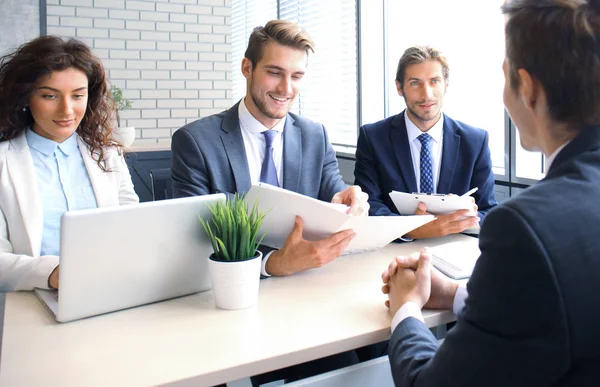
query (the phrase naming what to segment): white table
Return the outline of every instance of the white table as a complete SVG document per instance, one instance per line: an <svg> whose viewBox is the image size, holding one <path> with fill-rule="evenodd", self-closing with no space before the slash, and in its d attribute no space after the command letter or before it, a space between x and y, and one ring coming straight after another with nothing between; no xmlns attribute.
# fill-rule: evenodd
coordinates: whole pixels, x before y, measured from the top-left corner
<svg viewBox="0 0 600 387"><path fill-rule="evenodd" d="M341 257L324 267L287 277L262 280L258 306L238 311L225 311L214 308L212 291L65 324L57 324L32 293L9 293L6 299L0 370L0 386L78 386L151 386L158 385L197 386L212 385L240 379L389 339L390 315L384 304L385 297L381 292L381 273L395 255L412 253L423 247L459 240L465 243L478 243L475 238L459 235L434 240L389 245L380 251ZM427 326L433 327L455 320L451 312L425 311Z"/></svg>

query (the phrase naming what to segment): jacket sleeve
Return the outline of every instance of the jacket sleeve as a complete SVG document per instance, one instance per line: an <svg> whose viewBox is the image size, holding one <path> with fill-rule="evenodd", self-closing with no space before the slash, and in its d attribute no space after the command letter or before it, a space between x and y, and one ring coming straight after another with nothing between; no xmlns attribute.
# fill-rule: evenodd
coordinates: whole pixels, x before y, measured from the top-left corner
<svg viewBox="0 0 600 387"><path fill-rule="evenodd" d="M32 290L36 288L48 289L48 279L53 270L59 265L59 256L48 256L34 257L22 254L14 254L13 247L9 239L8 228L4 213L0 209L0 292L7 292L25 290Z"/></svg>
<svg viewBox="0 0 600 387"><path fill-rule="evenodd" d="M364 126L360 128L356 152L356 159L354 175L355 175L355 184L361 187L362 191L367 193L369 197L368 201L370 206L369 216L385 216L394 214L383 201L383 193L380 187L377 166L377 161L370 141Z"/></svg>
<svg viewBox="0 0 600 387"><path fill-rule="evenodd" d="M325 128L323 126L325 153L323 162L321 180L319 192L319 200L330 202L335 194L347 188L341 176L335 151L329 141Z"/></svg>
<svg viewBox="0 0 600 387"><path fill-rule="evenodd" d="M139 203L139 198L134 189L134 187L129 170L123 155L116 154L117 159L116 163L119 173L120 171L119 190L119 205L130 204L135 204Z"/></svg>
<svg viewBox="0 0 600 387"><path fill-rule="evenodd" d="M480 218L482 223L487 214L497 203L494 193L494 174L492 168L492 164L490 152L488 144L488 135L486 131L482 146L474 166L471 187L478 187L478 191L473 195L476 201Z"/></svg>
<svg viewBox="0 0 600 387"><path fill-rule="evenodd" d="M395 328L390 341L390 358L394 380L397 386L439 386L443 385L472 386L553 386L567 371L569 363L568 329L561 295L544 247L530 224L512 208L502 207L490 213L480 238L481 255L468 285L468 295L463 311L458 317L456 326L450 331L441 346L436 350L437 344L424 325L414 318L405 319Z"/></svg>
<svg viewBox="0 0 600 387"><path fill-rule="evenodd" d="M181 128L174 133L172 139L172 162L171 167L173 190L173 194L175 198L205 195L210 193L208 172L204 158L198 145L195 138L185 128Z"/></svg>

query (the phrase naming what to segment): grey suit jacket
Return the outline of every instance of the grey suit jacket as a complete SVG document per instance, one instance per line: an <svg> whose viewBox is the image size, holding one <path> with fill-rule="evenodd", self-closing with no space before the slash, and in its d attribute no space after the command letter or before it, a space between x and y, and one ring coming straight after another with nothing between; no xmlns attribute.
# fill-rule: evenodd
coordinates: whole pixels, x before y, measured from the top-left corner
<svg viewBox="0 0 600 387"><path fill-rule="evenodd" d="M392 372L397 386L600 386L600 237L600 127L592 127L581 133L559 153L546 177L514 198L498 206L489 212L480 234L481 255L467 286L469 295L454 327L440 347L425 325L412 317L402 321L393 332L389 347Z"/></svg>
<svg viewBox="0 0 600 387"><path fill-rule="evenodd" d="M238 103L228 110L218 114L200 119L183 127L175 132L172 139L172 176L174 197L183 197L217 193L246 193L251 186L250 174L238 117ZM290 113L287 117L283 133L283 188L318 199L329 202L336 193L346 188L340 174L336 157L323 125Z"/></svg>

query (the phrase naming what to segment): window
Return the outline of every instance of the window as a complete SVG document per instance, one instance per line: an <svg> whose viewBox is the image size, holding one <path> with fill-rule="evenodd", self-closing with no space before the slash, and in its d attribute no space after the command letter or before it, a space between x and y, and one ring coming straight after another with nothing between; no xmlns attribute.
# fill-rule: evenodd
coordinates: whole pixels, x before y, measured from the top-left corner
<svg viewBox="0 0 600 387"><path fill-rule="evenodd" d="M414 45L428 45L440 50L447 56L450 68L449 85L443 107L443 111L454 119L488 131L494 173L501 175L506 173L505 115L502 97L504 84L502 65L505 53L504 30L504 18L500 11L503 0L459 0L455 1L437 0L407 1L388 0L385 12L387 19L387 78L386 83L388 99L387 104L387 116L399 113L405 108L404 101L397 93L394 82L397 63L405 49Z"/></svg>
<svg viewBox="0 0 600 387"><path fill-rule="evenodd" d="M515 166L513 176L511 176L511 181L524 184L532 184L541 179L545 176L544 171L545 156L540 152L531 152L524 150L520 144L518 129L513 125L511 125L513 132L514 139L512 148L514 153L514 164Z"/></svg>
<svg viewBox="0 0 600 387"><path fill-rule="evenodd" d="M357 78L356 1L352 0L233 0L232 5L232 33L233 97L236 102L245 95L246 89L245 79L240 70L240 64L247 46L249 36L255 26L264 25L267 21L278 18L277 12L279 9L279 18L296 21L307 30L315 42L316 52L309 57L307 73L303 79L300 93L291 111L325 125L331 143L355 146L357 137Z"/></svg>
<svg viewBox="0 0 600 387"><path fill-rule="evenodd" d="M232 0L232 50L231 61L232 65L233 101L236 103L245 96L246 90L246 80L241 71L241 63L248 44L249 37L253 29L258 26L263 26L270 20L277 18L277 4L276 0Z"/></svg>
<svg viewBox="0 0 600 387"><path fill-rule="evenodd" d="M355 146L357 138L357 78L356 2L352 0L280 0L280 18L296 21L309 32L316 45L315 54L310 57L307 71L297 103L297 112L303 116L324 124L328 132L330 143Z"/></svg>

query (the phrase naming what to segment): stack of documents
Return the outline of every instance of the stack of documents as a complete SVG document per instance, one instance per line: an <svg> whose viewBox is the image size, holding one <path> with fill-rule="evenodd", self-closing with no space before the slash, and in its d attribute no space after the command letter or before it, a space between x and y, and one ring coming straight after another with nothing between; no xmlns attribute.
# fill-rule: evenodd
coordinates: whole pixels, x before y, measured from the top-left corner
<svg viewBox="0 0 600 387"><path fill-rule="evenodd" d="M260 211L269 211L261 228L261 235L267 232L262 244L280 249L294 226L296 214L303 219L303 239L314 241L323 239L339 231L351 229L357 234L345 250L344 254L353 253L378 249L407 233L429 222L435 218L431 215L409 216L383 216L379 217L359 216L352 216L345 213L348 207L338 204L328 203L277 187L262 183L251 187L246 196L250 208L257 202Z"/></svg>
<svg viewBox="0 0 600 387"><path fill-rule="evenodd" d="M451 242L431 248L432 258L433 265L439 270L451 278L456 279L462 279L469 278L480 255L480 251L477 243Z"/></svg>

